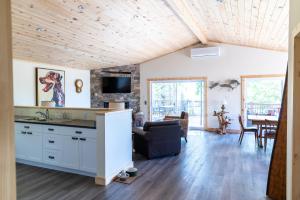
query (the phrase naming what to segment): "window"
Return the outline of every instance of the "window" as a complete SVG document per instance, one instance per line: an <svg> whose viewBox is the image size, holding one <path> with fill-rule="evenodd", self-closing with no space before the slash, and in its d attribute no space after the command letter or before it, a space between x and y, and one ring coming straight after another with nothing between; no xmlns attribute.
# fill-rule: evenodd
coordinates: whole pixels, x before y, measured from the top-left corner
<svg viewBox="0 0 300 200"><path fill-rule="evenodd" d="M196 129L204 128L205 104L205 80L157 80L153 81L150 81L150 119L153 121L161 120L167 115L173 115L180 116L182 111L188 112L189 116L189 127Z"/></svg>
<svg viewBox="0 0 300 200"><path fill-rule="evenodd" d="M252 126L250 118L254 116L265 116L267 119L267 116L273 116L278 117L280 112L282 97L284 86L284 82L285 80L283 76L269 77L258 77L242 78L243 86L243 109L244 123L247 127Z"/></svg>

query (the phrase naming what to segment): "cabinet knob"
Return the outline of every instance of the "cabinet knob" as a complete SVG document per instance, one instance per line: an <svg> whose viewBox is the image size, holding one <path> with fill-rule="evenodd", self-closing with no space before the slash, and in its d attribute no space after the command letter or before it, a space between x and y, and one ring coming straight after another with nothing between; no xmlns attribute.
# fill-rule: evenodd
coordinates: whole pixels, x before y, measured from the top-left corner
<svg viewBox="0 0 300 200"><path fill-rule="evenodd" d="M54 143L56 142L52 140L48 140L48 142L53 144Z"/></svg>
<svg viewBox="0 0 300 200"><path fill-rule="evenodd" d="M82 131L75 131L76 134L82 134Z"/></svg>
<svg viewBox="0 0 300 200"><path fill-rule="evenodd" d="M26 133L32 135L32 132L28 132Z"/></svg>
<svg viewBox="0 0 300 200"><path fill-rule="evenodd" d="M29 126L24 126L25 129L29 129L31 127Z"/></svg>
<svg viewBox="0 0 300 200"><path fill-rule="evenodd" d="M81 141L86 141L86 138L80 138Z"/></svg>
<svg viewBox="0 0 300 200"><path fill-rule="evenodd" d="M26 131L21 131L22 134L26 134Z"/></svg>
<svg viewBox="0 0 300 200"><path fill-rule="evenodd" d="M73 140L78 140L78 138L76 137L72 137Z"/></svg>
<svg viewBox="0 0 300 200"><path fill-rule="evenodd" d="M48 131L54 131L54 129L52 128L48 128Z"/></svg>

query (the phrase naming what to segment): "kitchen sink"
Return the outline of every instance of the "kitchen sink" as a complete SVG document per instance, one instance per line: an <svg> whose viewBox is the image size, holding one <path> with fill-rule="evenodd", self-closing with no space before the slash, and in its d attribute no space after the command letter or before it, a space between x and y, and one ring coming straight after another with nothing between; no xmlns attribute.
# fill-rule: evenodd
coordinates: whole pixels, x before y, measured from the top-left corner
<svg viewBox="0 0 300 200"><path fill-rule="evenodd" d="M36 117L23 117L25 118L21 118L18 120L26 121L30 123L30 122L35 123L33 122L39 123L37 122L42 123L57 124L61 124L73 122L75 120L69 119L48 119Z"/></svg>
<svg viewBox="0 0 300 200"><path fill-rule="evenodd" d="M55 123L59 123L70 122L74 120L60 119L46 119L34 117L29 117L31 118L25 118L22 120L31 121L42 122Z"/></svg>
<svg viewBox="0 0 300 200"><path fill-rule="evenodd" d="M32 117L28 118L24 118L24 120L33 121L47 121L47 119L44 119L36 117Z"/></svg>

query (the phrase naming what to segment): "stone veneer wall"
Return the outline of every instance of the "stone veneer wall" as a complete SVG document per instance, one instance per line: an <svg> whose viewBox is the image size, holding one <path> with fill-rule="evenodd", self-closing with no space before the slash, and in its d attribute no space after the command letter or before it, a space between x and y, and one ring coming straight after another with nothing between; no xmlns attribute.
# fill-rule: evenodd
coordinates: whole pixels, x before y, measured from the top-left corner
<svg viewBox="0 0 300 200"><path fill-rule="evenodd" d="M133 113L134 112L140 111L140 65L126 65L128 66L123 66L91 70L91 81L90 85L91 89L91 108L101 108L104 106L104 102L113 101L129 102L129 107L133 109ZM102 94L102 82L101 78L110 76L121 76L126 77L131 76L131 93L125 94L115 93L117 94ZM122 74L117 72L131 72L131 74Z"/></svg>

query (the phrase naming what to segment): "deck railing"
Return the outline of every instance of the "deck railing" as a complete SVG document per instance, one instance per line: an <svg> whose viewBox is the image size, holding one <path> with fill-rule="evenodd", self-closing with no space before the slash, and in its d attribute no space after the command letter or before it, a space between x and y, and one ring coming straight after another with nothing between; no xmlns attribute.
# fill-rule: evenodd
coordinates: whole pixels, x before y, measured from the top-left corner
<svg viewBox="0 0 300 200"><path fill-rule="evenodd" d="M279 116L281 105L282 104L267 104L251 103L247 103L246 106L246 126L250 127L251 125L252 127L252 122L251 120L247 120L249 119L248 116L250 115L267 116Z"/></svg>
<svg viewBox="0 0 300 200"><path fill-rule="evenodd" d="M275 116L279 115L280 110L281 106L280 104L265 104L251 103L247 103L246 106L247 115L260 115Z"/></svg>
<svg viewBox="0 0 300 200"><path fill-rule="evenodd" d="M179 116L182 111L188 112L190 118L194 118L197 117L197 122L199 119L199 123L201 122L200 126L202 126L203 119L203 102L201 101L191 101L189 100L181 101L161 100L156 100L152 102L151 111L152 116L152 120L157 120L162 119L167 115L177 115Z"/></svg>

